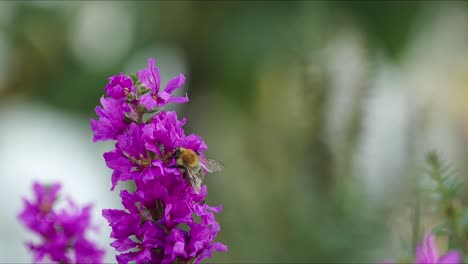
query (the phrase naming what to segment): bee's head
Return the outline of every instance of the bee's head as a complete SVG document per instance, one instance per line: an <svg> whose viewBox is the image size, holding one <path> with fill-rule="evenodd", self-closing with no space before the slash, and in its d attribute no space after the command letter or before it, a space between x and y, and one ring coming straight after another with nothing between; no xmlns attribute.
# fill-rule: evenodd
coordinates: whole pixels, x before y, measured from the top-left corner
<svg viewBox="0 0 468 264"><path fill-rule="evenodd" d="M176 149L172 155L172 157L176 159L179 158L179 157L182 153L184 150L184 148L180 147Z"/></svg>

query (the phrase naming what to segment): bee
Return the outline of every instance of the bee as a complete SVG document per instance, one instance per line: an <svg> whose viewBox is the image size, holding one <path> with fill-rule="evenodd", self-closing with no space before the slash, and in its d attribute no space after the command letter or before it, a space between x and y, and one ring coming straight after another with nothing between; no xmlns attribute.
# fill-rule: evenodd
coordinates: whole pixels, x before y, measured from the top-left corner
<svg viewBox="0 0 468 264"><path fill-rule="evenodd" d="M222 163L215 160L202 157L199 153L187 148L180 147L175 150L172 157L176 159L176 165L172 166L175 167L180 168L185 170L184 176L187 180L196 193L199 193L201 185L203 178L203 170L206 170L208 172L218 172L223 170L224 166Z"/></svg>

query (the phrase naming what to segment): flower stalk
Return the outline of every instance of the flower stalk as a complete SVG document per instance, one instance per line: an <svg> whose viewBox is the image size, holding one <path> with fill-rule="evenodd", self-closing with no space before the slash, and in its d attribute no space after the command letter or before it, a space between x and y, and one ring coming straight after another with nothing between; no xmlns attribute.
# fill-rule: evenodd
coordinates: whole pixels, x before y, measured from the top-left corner
<svg viewBox="0 0 468 264"><path fill-rule="evenodd" d="M220 228L214 214L221 211L221 206L213 207L206 205L204 201L207 191L206 186L202 186L199 192L194 190L186 178L186 171L177 166L173 153L180 148L190 149L204 160L203 152L208 148L202 138L193 134L186 136L183 127L186 119L178 120L176 112L163 110L164 106L170 103L188 103L188 97L175 97L171 94L186 82L183 73L168 82L164 89L161 89L161 77L153 59L149 59L147 68L129 76L122 74L109 78L109 84L105 87L106 95L101 98L101 106L96 107L97 120L91 120L91 127L94 133L94 141L116 140L115 149L103 154L107 166L113 170L111 191L115 188L120 181L134 181L136 189L133 193L122 189L120 196L125 210L115 209L106 209L102 212L112 229L111 237L115 239L111 244L120 254L115 257L119 264L135 261L137 263L178 263L182 264L193 263L198 264L204 259L212 256L214 251L227 251L227 246L214 241Z"/></svg>

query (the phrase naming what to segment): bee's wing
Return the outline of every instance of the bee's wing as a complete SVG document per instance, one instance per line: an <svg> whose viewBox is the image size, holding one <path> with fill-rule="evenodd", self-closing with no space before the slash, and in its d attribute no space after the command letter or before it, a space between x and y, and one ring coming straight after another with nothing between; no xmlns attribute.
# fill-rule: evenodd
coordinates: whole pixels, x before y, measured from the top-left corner
<svg viewBox="0 0 468 264"><path fill-rule="evenodd" d="M198 194L201 188L202 179L200 174L199 176L199 170L198 170L195 168L187 167L186 170L188 178L187 176L187 178L191 186L197 194Z"/></svg>
<svg viewBox="0 0 468 264"><path fill-rule="evenodd" d="M200 157L200 163L203 168L208 172L218 172L223 170L224 169L224 165L222 163L212 159L208 159L204 157Z"/></svg>

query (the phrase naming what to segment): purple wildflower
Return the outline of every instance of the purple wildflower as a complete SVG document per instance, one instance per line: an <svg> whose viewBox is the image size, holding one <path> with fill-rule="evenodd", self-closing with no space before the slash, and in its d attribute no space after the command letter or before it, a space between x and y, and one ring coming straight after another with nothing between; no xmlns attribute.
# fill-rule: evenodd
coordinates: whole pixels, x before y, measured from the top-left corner
<svg viewBox="0 0 468 264"><path fill-rule="evenodd" d="M188 97L173 97L171 93L185 82L185 77L181 74L168 82L164 90L160 89L161 79L159 70L154 64L154 59L148 59L148 68L139 71L137 83L129 83L129 78L122 74L110 78L106 91L108 96L101 99L104 109L97 107L98 120L91 120L91 127L94 133L94 140L116 140L115 148L103 155L108 167L113 169L111 191L121 181L133 181L136 187L135 191L131 193L124 189L120 194L124 210L114 209L103 209L103 215L108 221L112 231L110 236L116 240L110 244L120 253L115 259L120 263L127 263L133 261L137 263L199 263L205 258L210 257L214 251L227 251L227 246L214 241L221 228L215 219L215 213L221 212L221 206L211 207L204 203L204 199L207 194L206 186L202 186L199 193L195 192L184 177L184 173L174 166L175 162L172 157L175 150L180 147L189 148L204 157L202 153L207 147L201 137L193 134L186 136L183 127L186 118L179 120L175 112L161 110L167 103L183 103L188 101Z"/></svg>
<svg viewBox="0 0 468 264"><path fill-rule="evenodd" d="M86 232L90 228L91 206L80 208L69 199L67 209L58 210L54 210L54 205L58 198L58 192L60 189L60 184L56 183L48 186L35 182L33 188L36 199L31 201L24 198L25 207L18 217L26 227L41 237L42 242L38 244L27 242L27 246L32 252L34 256L34 262L47 262L52 261L58 263L101 263L105 252L86 238Z"/></svg>
<svg viewBox="0 0 468 264"><path fill-rule="evenodd" d="M108 97L101 98L101 106L96 107L95 111L99 118L98 120L91 119L91 128L94 133L93 142L97 141L116 140L119 135L123 134L128 124L134 122L141 123L141 119L145 113L153 114L169 103L184 103L189 101L187 95L184 97L175 97L171 94L185 83L185 76L181 74L169 81L164 90L160 90L160 85L161 79L159 69L154 65L155 61L152 58L148 60L148 68L138 72L139 84L134 84L132 79L122 73L118 75L110 77L109 82L105 88L106 93Z"/></svg>
<svg viewBox="0 0 468 264"><path fill-rule="evenodd" d="M417 246L416 251L416 257L415 264L457 264L462 263L462 258L461 253L455 250L451 250L444 254L445 255L440 256L436 245L434 236L430 233L427 233L422 243Z"/></svg>
<svg viewBox="0 0 468 264"><path fill-rule="evenodd" d="M120 99L127 96L131 92L135 93L135 89L134 87L131 79L123 74L124 73L119 73L121 74L117 76L113 76L109 78L109 83L105 88L107 95L113 98L114 99Z"/></svg>
<svg viewBox="0 0 468 264"><path fill-rule="evenodd" d="M144 94L141 98L141 102L148 110L152 109L156 107L160 108L169 103L184 103L189 101L187 95L184 97L173 97L172 94L174 91L185 83L185 76L181 74L169 81L164 90L160 91L161 82L161 78L159 70L155 65L155 60L151 57L148 61L148 69L143 69L138 72L138 78L140 82L150 89L150 93Z"/></svg>

